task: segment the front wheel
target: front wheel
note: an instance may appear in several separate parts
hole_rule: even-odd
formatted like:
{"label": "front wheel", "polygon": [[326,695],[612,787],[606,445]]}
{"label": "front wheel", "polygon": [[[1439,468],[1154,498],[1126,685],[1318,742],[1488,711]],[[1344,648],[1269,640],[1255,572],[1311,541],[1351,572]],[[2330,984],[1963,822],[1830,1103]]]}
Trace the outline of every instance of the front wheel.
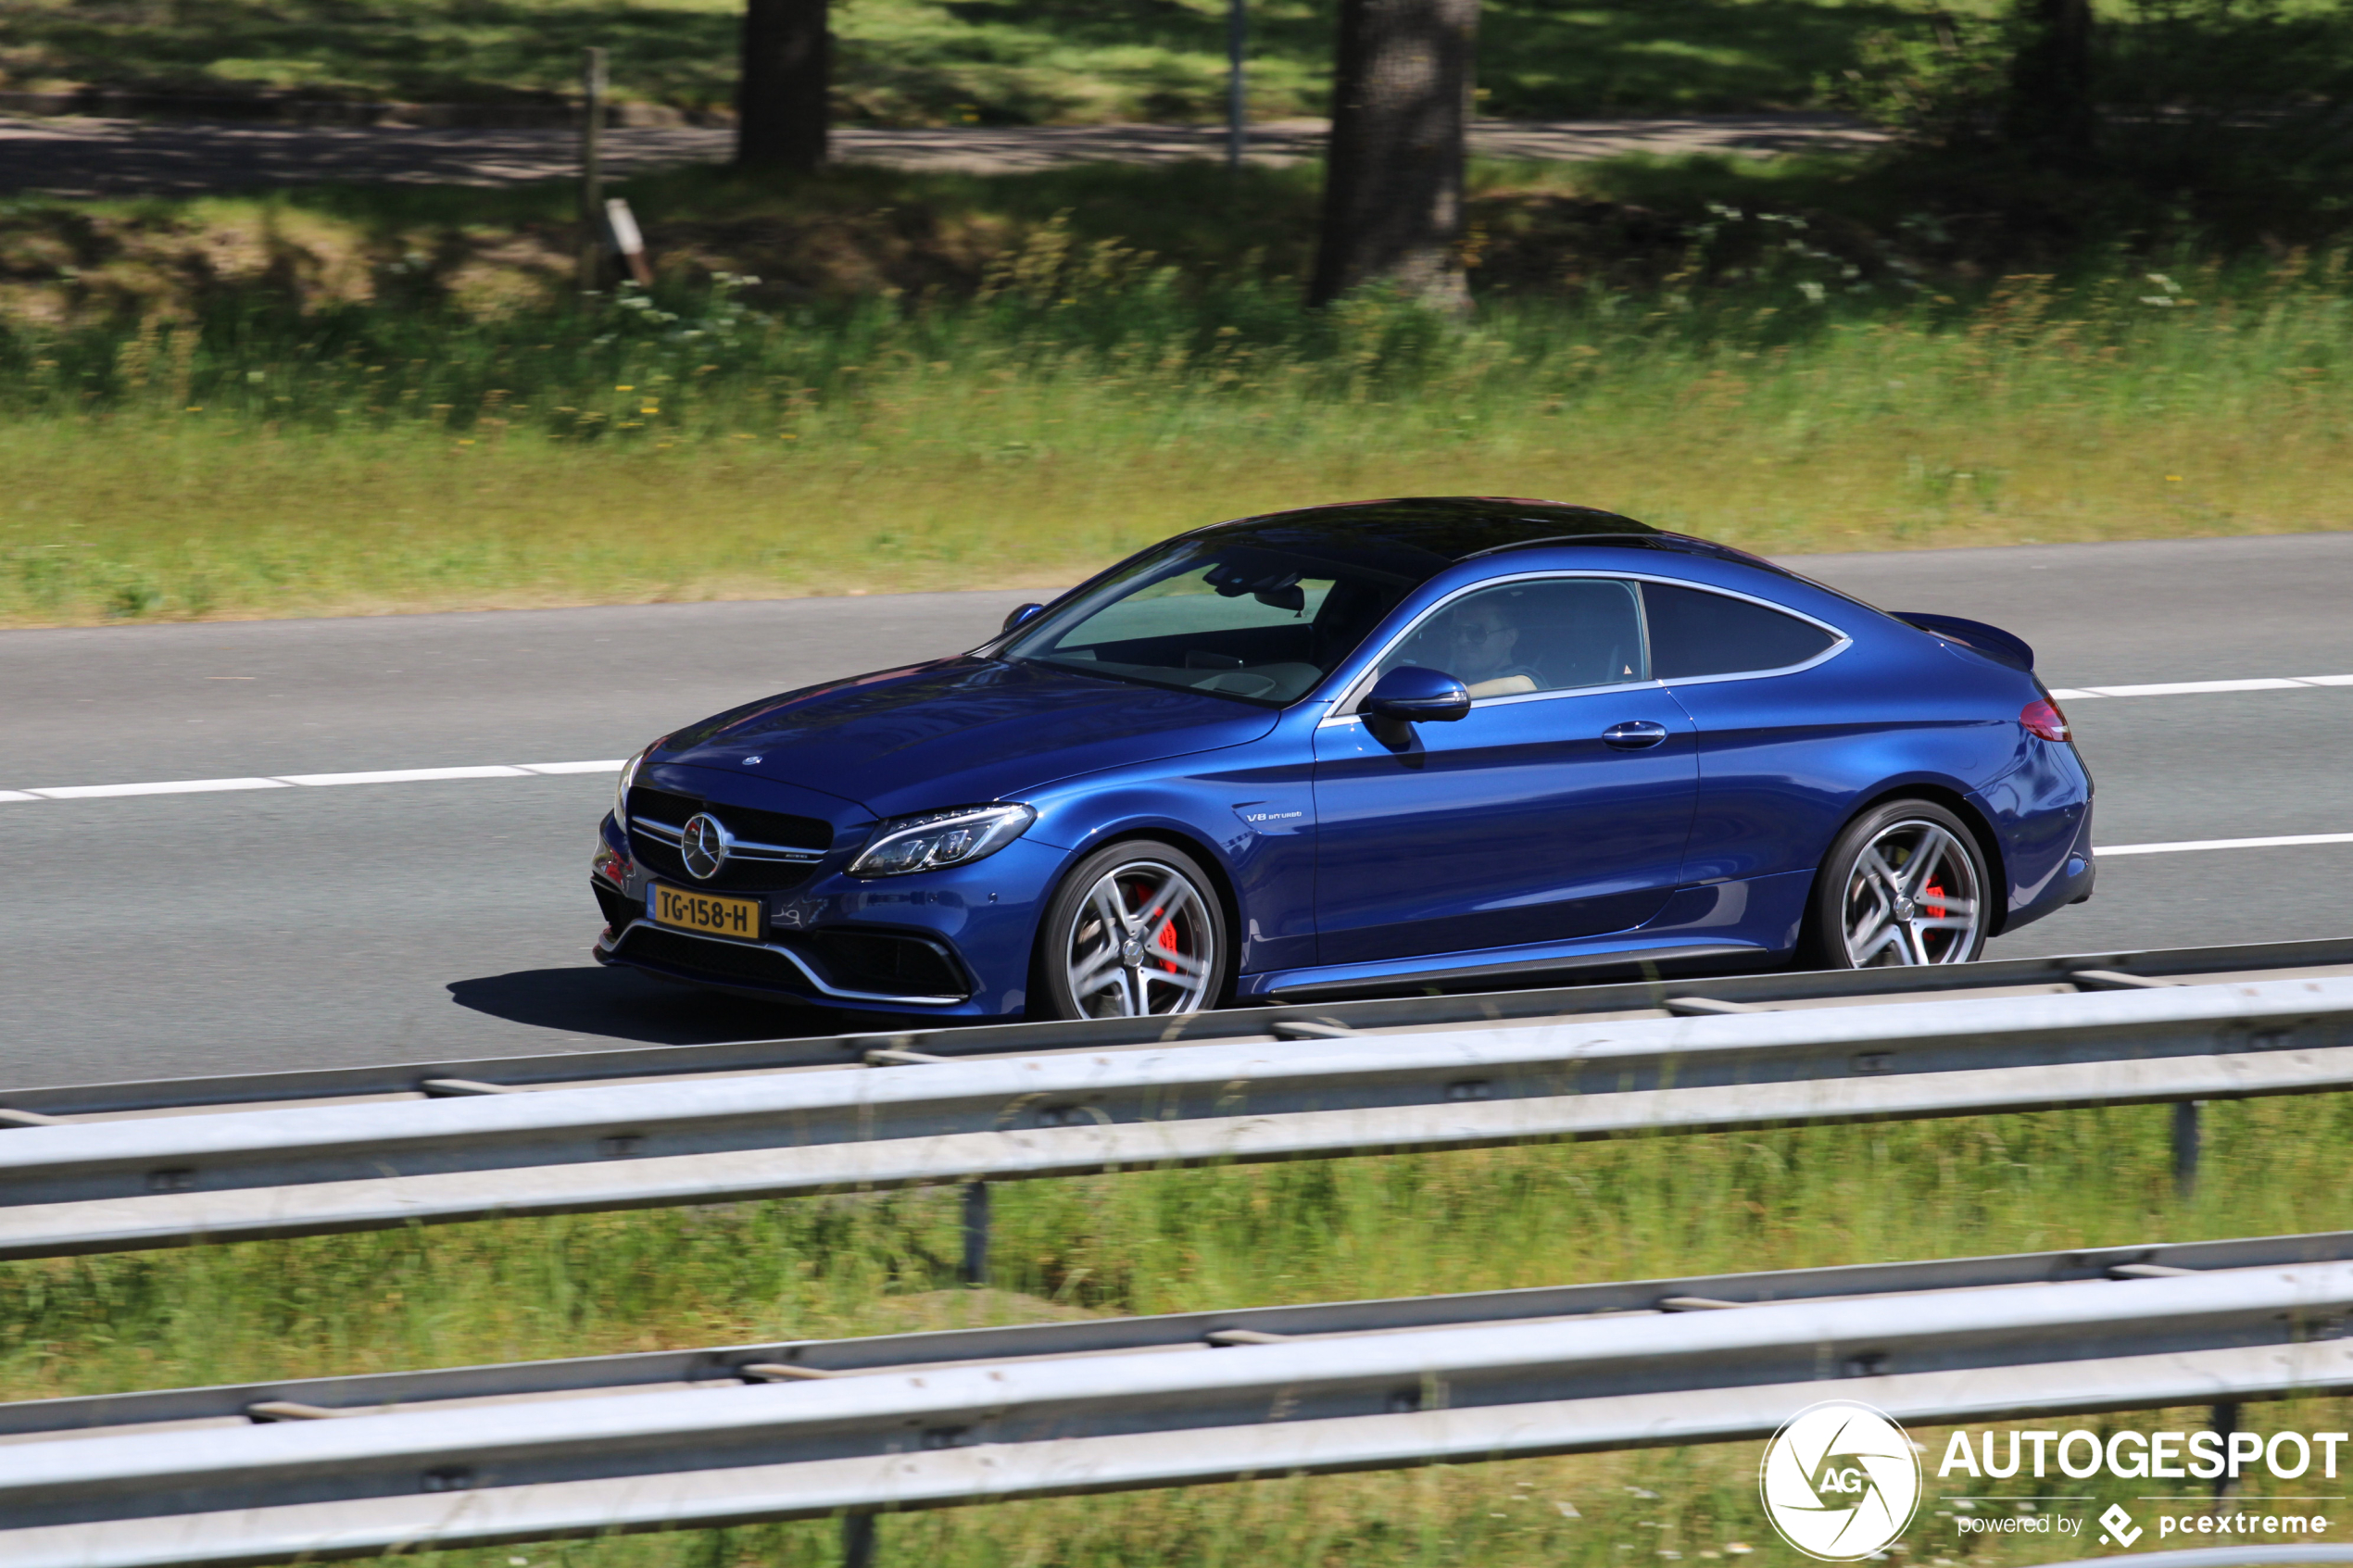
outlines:
{"label": "front wheel", "polygon": [[1078,863],[1050,902],[1040,932],[1036,988],[1044,1006],[1032,1014],[1067,1019],[1188,1013],[1217,1006],[1223,998],[1231,969],[1225,919],[1209,877],[1192,858],[1159,841],[1132,841],[1112,845]]}
{"label": "front wheel", "polygon": [[1818,877],[1809,911],[1809,960],[1831,969],[1966,963],[1982,955],[1992,913],[1984,861],[1972,832],[1952,812],[1926,800],[1899,800],[1871,809],[1850,823],[1831,847]]}

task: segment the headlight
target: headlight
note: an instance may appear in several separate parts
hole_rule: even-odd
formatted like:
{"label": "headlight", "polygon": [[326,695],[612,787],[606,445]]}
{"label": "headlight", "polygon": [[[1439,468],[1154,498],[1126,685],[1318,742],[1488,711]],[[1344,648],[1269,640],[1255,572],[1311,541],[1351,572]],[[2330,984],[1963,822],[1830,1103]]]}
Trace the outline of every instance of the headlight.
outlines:
{"label": "headlight", "polygon": [[621,769],[616,786],[613,813],[616,823],[625,832],[628,828],[627,796],[647,759],[662,744],[657,739],[628,759]]}
{"label": "headlight", "polygon": [[994,804],[894,819],[881,823],[875,836],[849,867],[848,875],[877,877],[964,864],[982,859],[1015,840],[1035,820],[1037,812],[1024,804]]}

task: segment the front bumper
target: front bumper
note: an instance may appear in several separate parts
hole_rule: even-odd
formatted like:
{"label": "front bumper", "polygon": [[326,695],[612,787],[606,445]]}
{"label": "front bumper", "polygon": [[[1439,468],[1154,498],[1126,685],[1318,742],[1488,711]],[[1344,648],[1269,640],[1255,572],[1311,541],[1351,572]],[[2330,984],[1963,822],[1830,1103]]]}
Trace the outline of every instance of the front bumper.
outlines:
{"label": "front bumper", "polygon": [[852,879],[841,873],[849,855],[832,854],[811,873],[779,889],[728,888],[733,896],[757,897],[762,908],[758,941],[731,940],[658,925],[648,912],[648,893],[658,881],[695,890],[691,882],[658,874],[633,858],[627,840],[609,815],[599,830],[606,850],[591,885],[608,924],[592,950],[598,961],[736,992],[847,1010],[980,1019],[1019,1016],[1026,1004],[1032,941],[1039,909],[1061,869],[1064,852],[1023,839],[970,866],[893,878]]}

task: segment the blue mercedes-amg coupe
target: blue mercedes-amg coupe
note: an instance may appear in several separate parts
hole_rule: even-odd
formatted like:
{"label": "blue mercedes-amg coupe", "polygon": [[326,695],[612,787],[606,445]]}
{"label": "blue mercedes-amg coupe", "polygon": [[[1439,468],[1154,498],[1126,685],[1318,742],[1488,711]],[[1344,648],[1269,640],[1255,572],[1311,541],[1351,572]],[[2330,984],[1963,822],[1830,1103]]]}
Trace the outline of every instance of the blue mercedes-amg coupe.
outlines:
{"label": "blue mercedes-amg coupe", "polygon": [[786,692],[673,732],[626,763],[593,866],[603,961],[732,990],[853,1010],[967,1019],[1168,1014],[1250,1001],[1519,984],[1606,971],[1951,963],[2092,890],[2091,781],[2022,642],[1993,626],[1928,613],[1890,615],[1746,553],[1589,508],[1505,497],[1390,499],[1270,514],[1200,528],[1139,553],[1046,605],[1016,608],[997,638],[967,654]]}

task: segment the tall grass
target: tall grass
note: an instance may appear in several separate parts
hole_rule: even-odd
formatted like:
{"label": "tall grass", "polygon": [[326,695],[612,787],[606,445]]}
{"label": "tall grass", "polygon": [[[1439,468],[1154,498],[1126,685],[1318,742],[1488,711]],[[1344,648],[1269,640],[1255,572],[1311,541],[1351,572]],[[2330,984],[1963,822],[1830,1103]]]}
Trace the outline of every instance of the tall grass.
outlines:
{"label": "tall grass", "polygon": [[[2204,1179],[2193,1199],[2177,1196],[2171,1174],[2171,1111],[2159,1107],[1181,1172],[1151,1172],[1000,1187],[993,1262],[1000,1290],[954,1287],[958,1202],[949,1190],[535,1221],[0,1266],[0,1398],[1036,1319],[1068,1312],[1142,1312],[2346,1227],[2353,1098],[2315,1097],[2208,1107]],[[1172,1494],[1023,1503],[886,1521],[886,1561],[991,1568],[1013,1564],[1608,1563],[1744,1555],[1795,1566],[1756,1513],[1752,1443],[1443,1469],[1406,1475],[1272,1481]],[[448,1555],[444,1562],[496,1568],[511,1557],[591,1568],[707,1568],[832,1562],[829,1528],[812,1524]],[[1936,1485],[1906,1542],[1915,1561],[1960,1555],[1953,1496],[2032,1493],[2025,1476],[2014,1482]],[[2339,1407],[2309,1402],[2248,1412],[2259,1425],[2344,1426]],[[1970,1562],[2005,1564],[2066,1555],[2057,1542],[1980,1540]],[[1915,1433],[1939,1454],[1942,1433]]]}
{"label": "tall grass", "polygon": [[186,320],[17,331],[0,345],[0,616],[27,624],[1059,583],[1165,533],[1225,516],[1372,493],[1553,495],[1762,549],[1790,551],[2337,527],[2353,489],[2353,415],[2344,256],[2295,257],[2250,267],[2118,268],[1925,287],[1893,266],[1868,272],[1787,232],[1752,265],[1639,287],[1506,293],[1459,321],[1378,297],[1303,315],[1287,281],[1231,272],[1203,284],[1051,225],[998,264],[975,299],[887,297],[753,309],[726,277],[710,290],[624,297],[587,315],[466,318],[384,302],[296,315],[223,308]]}

